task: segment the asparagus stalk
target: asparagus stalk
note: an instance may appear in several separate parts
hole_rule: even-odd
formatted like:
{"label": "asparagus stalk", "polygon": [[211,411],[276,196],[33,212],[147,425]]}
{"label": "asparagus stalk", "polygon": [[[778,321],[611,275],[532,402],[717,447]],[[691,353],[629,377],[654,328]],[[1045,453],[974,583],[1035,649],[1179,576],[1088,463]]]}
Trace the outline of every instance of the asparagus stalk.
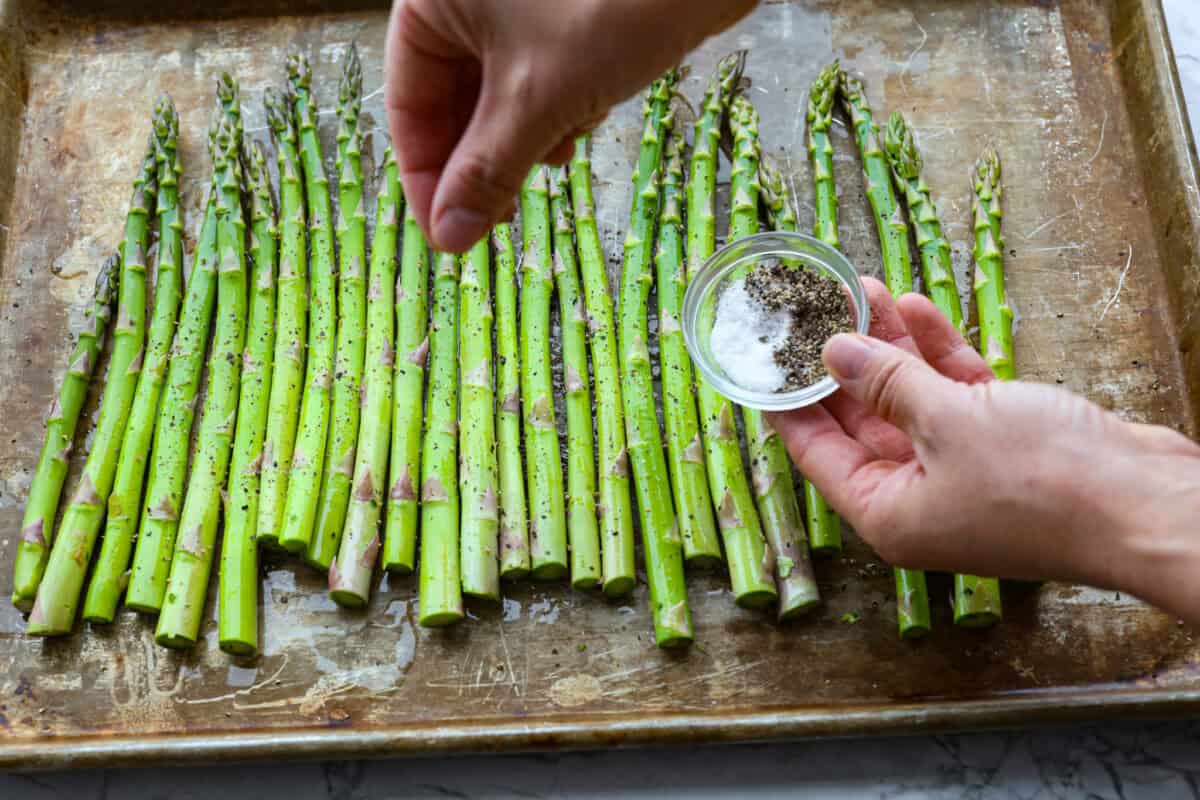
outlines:
{"label": "asparagus stalk", "polygon": [[155,282],[153,316],[150,324],[143,366],[125,430],[112,492],[109,497],[107,518],[99,556],[85,596],[83,616],[86,621],[108,623],[113,621],[120,595],[125,588],[134,535],[138,524],[143,482],[150,452],[161,391],[168,368],[168,357],[177,320],[182,284],[182,230],[178,205],[178,178],[181,172],[177,156],[178,117],[169,98],[164,95],[158,102],[154,118],[158,183],[157,211],[159,223],[158,258]]}
{"label": "asparagus stalk", "polygon": [[364,205],[359,112],[361,104],[362,74],[357,48],[351,45],[339,88],[337,152],[338,196],[338,223],[337,232],[339,263],[337,337],[332,398],[332,416],[315,531],[304,559],[318,569],[327,570],[338,550],[350,497],[360,414],[359,395],[363,377],[366,333],[366,215]]}
{"label": "asparagus stalk", "polygon": [[419,624],[428,627],[444,626],[461,620],[464,615],[459,557],[459,498],[457,468],[457,375],[458,259],[451,254],[437,254],[435,266],[427,407],[428,414],[421,461],[421,557],[419,573]]}
{"label": "asparagus stalk", "polygon": [[117,322],[114,329],[114,344],[98,422],[80,481],[62,517],[28,621],[27,632],[32,635],[61,635],[72,629],[85,575],[113,482],[120,448],[142,368],[145,327],[146,286],[146,261],[150,232],[149,219],[155,213],[157,186],[156,141],[151,135],[139,174],[134,183],[121,248],[121,268]]}
{"label": "asparagus stalk", "polygon": [[223,162],[218,159],[212,144],[223,113],[218,109],[210,135],[210,150],[213,158],[214,178],[199,236],[179,323],[174,335],[166,384],[158,413],[146,490],[125,604],[141,612],[157,613],[162,603],[173,553],[188,462],[189,445],[195,413],[195,406],[216,293],[217,227],[216,176]]}
{"label": "asparagus stalk", "polygon": [[70,455],[77,424],[102,347],[117,291],[121,261],[119,253],[114,253],[103,264],[97,276],[91,306],[86,315],[84,327],[79,334],[58,394],[47,418],[45,438],[26,504],[15,561],[12,602],[20,611],[29,611],[32,607],[45,567],[62,489],[68,472]]}
{"label": "asparagus stalk", "polygon": [[[897,112],[891,116],[885,135],[885,147],[896,182],[903,192],[916,235],[916,240],[922,261],[924,281],[928,295],[958,330],[966,337],[966,327],[950,259],[950,246],[943,232],[929,189],[922,175],[923,160],[910,128],[901,114]],[[998,622],[1002,615],[999,580],[966,574],[955,574],[954,604],[956,624],[971,627],[986,627]]]}
{"label": "asparagus stalk", "polygon": [[329,571],[330,596],[335,602],[348,607],[362,607],[369,599],[371,578],[380,548],[379,525],[382,507],[392,422],[393,368],[395,360],[393,294],[396,283],[396,253],[402,197],[397,164],[390,146],[384,157],[383,182],[378,195],[370,263],[365,370],[365,381],[362,392],[362,414],[353,480],[353,489],[338,553]]}
{"label": "asparagus stalk", "polygon": [[240,376],[246,333],[245,223],[241,203],[242,176],[237,130],[227,115],[217,132],[217,157],[223,161],[217,192],[218,244],[216,322],[209,364],[206,393],[190,475],[179,521],[180,538],[176,542],[165,596],[154,635],[157,644],[174,648],[190,647],[197,640],[205,603],[223,491],[226,481],[238,407]]}
{"label": "asparagus stalk", "polygon": [[460,557],[463,594],[495,601],[500,600],[498,549],[499,519],[492,364],[492,331],[493,313],[490,297],[489,243],[485,236],[461,259],[459,331],[460,396],[461,400],[459,437],[460,459],[461,520]]}
{"label": "asparagus stalk", "polygon": [[591,589],[601,582],[600,544],[595,505],[596,490],[595,453],[587,353],[586,313],[580,287],[569,186],[566,167],[558,167],[549,172],[551,214],[553,219],[554,273],[557,287],[562,338],[562,362],[567,422],[567,519],[572,587],[579,589]]}
{"label": "asparagus stalk", "polygon": [[307,372],[287,491],[283,526],[278,535],[279,544],[289,552],[303,553],[311,543],[317,514],[320,485],[325,465],[325,451],[330,425],[330,398],[334,367],[334,333],[336,313],[334,243],[331,228],[331,205],[328,179],[325,174],[317,123],[316,105],[311,93],[311,68],[306,56],[294,50],[288,54],[287,68],[293,96],[293,112],[299,134],[301,162],[304,174],[309,226],[310,290]]}
{"label": "asparagus stalk", "polygon": [[965,337],[966,329],[950,258],[950,244],[944,235],[929,188],[923,177],[923,158],[915,142],[912,131],[901,113],[896,111],[890,118],[885,134],[885,148],[895,181],[904,197],[914,229],[916,241],[922,264],[926,293]]}
{"label": "asparagus stalk", "polygon": [[[770,528],[770,538],[778,542],[793,541],[800,523],[788,461],[779,438],[759,410],[741,408],[751,468],[752,485],[759,517],[758,530],[743,525],[741,535],[732,536],[726,531],[726,549],[735,596],[772,599],[777,596],[776,579],[781,571],[791,574],[793,563],[776,564],[776,551],[768,545],[765,533]],[[729,240],[733,241],[759,232],[759,153],[757,112],[744,93],[733,96],[730,106],[729,124],[733,139],[733,165],[731,173],[731,210]],[[792,616],[812,606],[815,601],[812,591],[780,598],[779,613],[781,618]],[[752,603],[763,604],[755,598]]]}
{"label": "asparagus stalk", "polygon": [[[851,119],[863,164],[867,196],[874,215],[880,240],[886,282],[894,297],[912,291],[913,285],[907,226],[893,190],[890,168],[879,143],[879,135],[862,81],[842,71],[840,75],[841,98]],[[923,571],[895,568],[894,572],[897,590],[897,609],[899,630],[901,638],[915,638],[928,634],[931,628],[925,575]]]}
{"label": "asparagus stalk", "polygon": [[685,646],[692,641],[693,633],[684,577],[683,554],[657,417],[648,345],[647,312],[652,279],[651,263],[658,209],[664,140],[673,123],[669,105],[679,76],[675,69],[651,83],[643,108],[644,124],[637,165],[633,178],[633,198],[628,236],[625,240],[619,311],[622,388],[630,460],[636,488],[651,607],[657,643],[660,647]]}
{"label": "asparagus stalk", "polygon": [[563,480],[552,390],[550,346],[550,304],[553,285],[548,193],[544,168],[536,166],[530,171],[520,195],[523,236],[523,274],[520,312],[522,389],[529,492],[532,574],[538,580],[554,580],[565,576],[568,568]]}
{"label": "asparagus stalk", "polygon": [[[1001,167],[998,154],[989,147],[976,164],[972,176],[975,241],[974,257],[977,265],[974,287],[979,314],[984,356],[996,377],[1001,380],[1015,379],[1012,332],[1012,313],[1004,286],[1003,259],[1004,240],[1000,231],[1001,219]],[[1002,618],[1002,605],[999,580],[995,579],[956,573],[954,580],[954,622],[964,627],[983,628],[994,624]]]}
{"label": "asparagus stalk", "polygon": [[663,400],[663,417],[668,447],[668,464],[686,563],[698,569],[713,569],[723,561],[721,545],[713,515],[695,397],[695,378],[680,324],[686,281],[683,268],[684,242],[682,206],[683,184],[683,152],[687,144],[681,128],[670,133],[666,143],[657,247],[655,255],[659,320],[659,351]]}
{"label": "asparagus stalk", "polygon": [[308,303],[307,282],[307,225],[302,173],[291,99],[279,91],[268,88],[264,94],[264,104],[276,149],[279,178],[280,224],[276,334],[260,483],[260,494],[256,537],[268,545],[277,545],[283,527],[285,506],[297,431],[297,420],[305,362],[305,327]]}
{"label": "asparagus stalk", "polygon": [[909,249],[907,224],[894,192],[888,160],[880,146],[879,132],[861,80],[842,71],[839,78],[841,100],[851,120],[863,165],[867,197],[875,217],[885,269],[885,281],[895,297],[913,290],[911,255]]}
{"label": "asparagus stalk", "polygon": [[224,525],[219,577],[218,610],[219,647],[225,652],[239,656],[253,656],[258,650],[258,553],[256,539],[260,492],[260,472],[263,461],[275,342],[276,302],[276,271],[278,231],[265,156],[258,143],[247,143],[243,148],[247,156],[247,185],[251,201],[250,257],[253,265],[245,347],[242,363],[237,423],[229,472],[229,501]]}
{"label": "asparagus stalk", "polygon": [[[731,576],[737,602],[745,606],[763,606],[775,598],[775,592],[769,573],[764,577],[762,559],[766,552],[761,525],[746,476],[732,405],[701,378],[698,382],[698,397],[706,465],[710,488],[731,569]],[[688,213],[688,278],[693,278],[713,252],[715,245],[715,189],[720,131],[729,109],[733,90],[741,76],[745,53],[739,52],[723,58],[706,91],[701,118],[696,122],[691,168],[687,189]]]}
{"label": "asparagus stalk", "polygon": [[1002,380],[1015,379],[1012,327],[1012,310],[1008,303],[1003,270],[1003,254],[1004,242],[1001,232],[1002,209],[1001,162],[995,150],[988,148],[975,165],[972,176],[975,243],[974,256],[977,265],[974,287],[979,314],[982,351],[985,359],[996,377]]}
{"label": "asparagus stalk", "polygon": [[[813,176],[815,195],[815,213],[814,236],[835,249],[840,249],[838,226],[838,200],[833,169],[834,151],[830,135],[834,102],[839,87],[841,72],[840,64],[836,60],[823,69],[810,87],[807,110],[808,147],[813,166]],[[842,550],[841,526],[840,521],[823,497],[809,481],[804,480],[805,514],[811,551],[815,554],[832,557]]]}
{"label": "asparagus stalk", "polygon": [[[792,475],[792,464],[776,431],[764,420],[767,441],[759,444],[762,456],[755,463],[756,491],[764,522],[763,527],[776,561],[776,583],[780,598],[779,619],[787,619],[814,608],[820,599]],[[765,203],[769,223],[777,230],[793,232],[797,230],[796,216],[788,198],[782,174],[764,158],[760,158],[759,171],[763,186],[761,195]]]}
{"label": "asparagus stalk", "polygon": [[607,273],[596,224],[587,136],[576,140],[575,155],[569,167],[577,246],[589,324],[591,353],[596,396],[596,427],[599,463],[599,511],[602,589],[609,596],[621,596],[632,590],[635,584],[635,565],[633,523],[620,377],[612,304]]}
{"label": "asparagus stalk", "polygon": [[530,554],[525,487],[525,475],[521,453],[520,363],[517,327],[517,295],[514,251],[510,224],[502,223],[493,228],[492,237],[495,254],[495,300],[497,365],[496,390],[498,397],[496,413],[496,434],[500,513],[500,574],[503,579],[515,580],[527,576],[530,571]]}
{"label": "asparagus stalk", "polygon": [[399,284],[396,290],[396,358],[393,394],[394,399],[389,472],[390,485],[383,550],[383,567],[391,572],[410,573],[415,569],[418,522],[418,492],[421,470],[421,432],[426,365],[430,345],[427,330],[427,304],[429,260],[428,245],[409,206],[405,214]]}

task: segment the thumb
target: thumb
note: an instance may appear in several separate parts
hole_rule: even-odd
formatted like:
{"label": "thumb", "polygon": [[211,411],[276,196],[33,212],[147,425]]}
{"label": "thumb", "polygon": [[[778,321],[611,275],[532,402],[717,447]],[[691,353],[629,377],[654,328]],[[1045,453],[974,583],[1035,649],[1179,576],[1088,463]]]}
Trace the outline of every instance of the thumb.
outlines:
{"label": "thumb", "polygon": [[478,103],[463,136],[453,151],[439,179],[432,204],[430,231],[435,247],[452,252],[464,252],[486,233],[511,205],[531,167],[546,156],[559,141],[561,132],[554,130],[543,115],[532,112],[526,99],[523,103],[505,91],[496,92],[486,79]]}
{"label": "thumb", "polygon": [[882,418],[912,435],[921,436],[929,433],[932,421],[943,416],[943,409],[952,402],[962,387],[939,374],[925,362],[894,346],[879,340],[855,334],[838,334],[826,343],[823,353],[824,364],[844,391]]}

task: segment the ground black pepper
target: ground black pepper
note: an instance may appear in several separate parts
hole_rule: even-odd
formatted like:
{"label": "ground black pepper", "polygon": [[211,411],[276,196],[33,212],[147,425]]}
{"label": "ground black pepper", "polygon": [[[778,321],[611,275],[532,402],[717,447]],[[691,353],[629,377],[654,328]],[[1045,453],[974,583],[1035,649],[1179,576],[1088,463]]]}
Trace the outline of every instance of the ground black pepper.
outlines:
{"label": "ground black pepper", "polygon": [[787,338],[774,354],[774,360],[785,374],[785,384],[780,391],[790,391],[814,384],[827,374],[820,357],[826,341],[835,334],[854,330],[850,305],[841,283],[811,269],[790,266],[778,261],[759,265],[746,276],[745,285],[749,295],[771,311],[786,309],[791,313],[792,321]]}

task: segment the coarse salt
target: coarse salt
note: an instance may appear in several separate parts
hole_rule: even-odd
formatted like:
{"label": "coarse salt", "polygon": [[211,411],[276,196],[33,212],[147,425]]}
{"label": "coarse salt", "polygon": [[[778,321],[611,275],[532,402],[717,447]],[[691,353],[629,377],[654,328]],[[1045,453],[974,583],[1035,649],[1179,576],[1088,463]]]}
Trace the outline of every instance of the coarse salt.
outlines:
{"label": "coarse salt", "polygon": [[732,382],[747,390],[758,392],[778,392],[784,387],[787,376],[775,361],[775,354],[787,338],[792,322],[791,312],[786,309],[772,311],[767,309],[746,290],[743,278],[728,284],[718,299],[714,323],[709,342],[714,359]]}

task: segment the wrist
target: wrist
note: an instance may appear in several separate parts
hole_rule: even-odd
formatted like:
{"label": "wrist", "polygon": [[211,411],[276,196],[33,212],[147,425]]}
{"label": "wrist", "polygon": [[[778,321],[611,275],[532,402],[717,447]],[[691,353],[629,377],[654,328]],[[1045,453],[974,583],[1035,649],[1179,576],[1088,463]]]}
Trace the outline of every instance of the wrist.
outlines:
{"label": "wrist", "polygon": [[1200,572],[1200,458],[1195,455],[1174,455],[1167,457],[1150,457],[1154,464],[1138,470],[1138,480],[1145,487],[1136,500],[1127,493],[1110,495],[1107,503],[1115,535],[1115,546],[1106,569],[1108,585],[1130,593],[1193,624],[1200,624],[1200,582],[1195,578]]}

